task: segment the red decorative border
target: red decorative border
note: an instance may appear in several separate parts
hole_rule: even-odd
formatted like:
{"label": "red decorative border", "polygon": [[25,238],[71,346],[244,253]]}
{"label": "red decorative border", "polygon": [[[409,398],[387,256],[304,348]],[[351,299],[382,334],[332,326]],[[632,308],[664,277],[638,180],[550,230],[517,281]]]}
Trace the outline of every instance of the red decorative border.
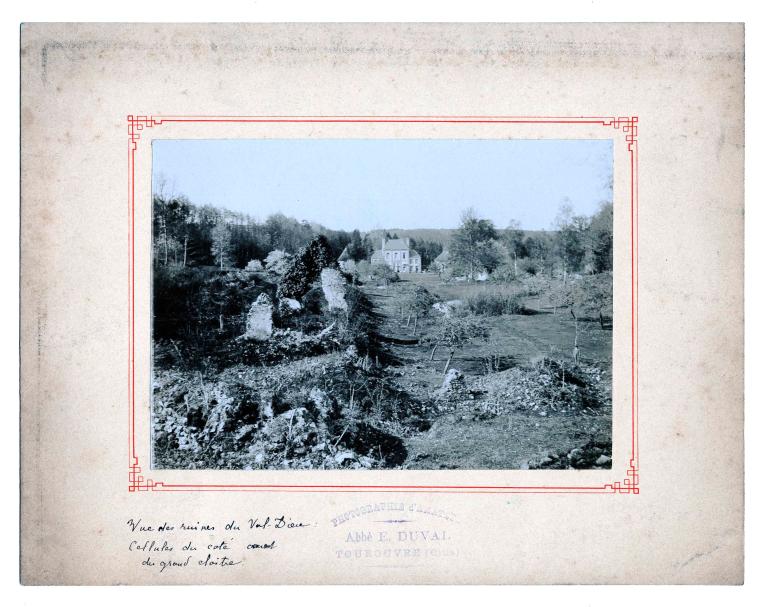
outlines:
{"label": "red decorative border", "polygon": [[[129,492],[152,491],[256,491],[279,492],[424,492],[447,493],[550,493],[639,494],[638,457],[638,334],[637,330],[638,308],[638,181],[637,116],[623,117],[469,116],[330,116],[296,117],[265,116],[259,117],[235,116],[140,116],[128,115],[129,153],[128,158],[129,188],[129,358],[129,463],[128,488]],[[156,482],[143,476],[136,446],[135,362],[135,152],[143,130],[172,123],[370,123],[509,124],[589,124],[620,129],[625,135],[630,164],[631,204],[631,268],[632,280],[631,337],[632,349],[631,358],[632,378],[631,401],[631,455],[624,479],[603,485],[559,486],[548,485],[532,486],[476,485],[379,485],[271,484],[184,484]]]}

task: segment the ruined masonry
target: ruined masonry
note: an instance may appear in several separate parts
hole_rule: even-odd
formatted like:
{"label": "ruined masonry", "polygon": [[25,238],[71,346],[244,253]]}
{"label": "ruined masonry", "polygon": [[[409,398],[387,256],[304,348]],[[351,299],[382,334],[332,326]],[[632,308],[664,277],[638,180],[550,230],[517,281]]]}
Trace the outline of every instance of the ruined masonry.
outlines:
{"label": "ruined masonry", "polygon": [[331,268],[324,268],[321,273],[321,279],[322,289],[330,310],[337,310],[348,311],[348,305],[345,299],[345,293],[346,281],[339,271]]}
{"label": "ruined masonry", "polygon": [[271,301],[267,294],[261,293],[258,297],[249,310],[246,323],[246,331],[244,337],[261,341],[265,341],[271,337],[273,329],[273,306]]}

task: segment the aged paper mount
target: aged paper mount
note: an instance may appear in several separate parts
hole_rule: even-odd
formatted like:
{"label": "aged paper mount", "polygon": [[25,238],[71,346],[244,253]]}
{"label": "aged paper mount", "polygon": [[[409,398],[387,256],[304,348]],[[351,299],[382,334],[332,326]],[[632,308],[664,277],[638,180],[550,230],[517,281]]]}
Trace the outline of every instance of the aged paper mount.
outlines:
{"label": "aged paper mount", "polygon": [[[742,576],[742,252],[743,60],[741,27],[719,26],[169,26],[35,25],[24,28],[22,40],[22,577],[26,583],[737,583]],[[152,144],[153,139],[612,139],[614,152],[613,464],[608,470],[161,470],[150,467]],[[703,454],[712,448],[721,455],[715,465]]]}

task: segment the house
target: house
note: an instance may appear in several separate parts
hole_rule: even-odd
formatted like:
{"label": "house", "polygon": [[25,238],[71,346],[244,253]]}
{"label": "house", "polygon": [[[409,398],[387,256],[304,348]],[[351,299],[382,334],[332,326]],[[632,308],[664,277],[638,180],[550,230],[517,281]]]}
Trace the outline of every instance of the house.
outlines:
{"label": "house", "polygon": [[381,249],[374,252],[370,259],[371,264],[385,264],[392,268],[395,272],[402,273],[410,273],[421,272],[421,257],[417,252],[410,248],[410,238],[402,238],[392,239],[382,238],[381,245]]}
{"label": "house", "polygon": [[450,262],[450,257],[447,248],[443,248],[442,252],[435,258],[432,264],[432,269],[436,271],[441,274],[443,272],[447,270]]}

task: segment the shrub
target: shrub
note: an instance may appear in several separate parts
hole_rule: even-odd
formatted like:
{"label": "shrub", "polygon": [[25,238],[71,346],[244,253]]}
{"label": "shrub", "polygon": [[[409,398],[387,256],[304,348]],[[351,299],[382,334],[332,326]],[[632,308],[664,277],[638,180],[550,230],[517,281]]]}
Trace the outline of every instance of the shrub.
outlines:
{"label": "shrub", "polygon": [[531,296],[540,296],[548,287],[548,281],[543,277],[539,275],[528,275],[523,278],[522,282],[526,295]]}
{"label": "shrub", "polygon": [[384,285],[388,286],[389,283],[396,282],[400,280],[399,276],[391,267],[386,264],[377,264],[372,267],[372,274],[373,278]]}
{"label": "shrub", "polygon": [[359,279],[363,281],[367,280],[372,273],[372,267],[369,261],[363,260],[356,263],[355,271]]}
{"label": "shrub", "polygon": [[155,266],[153,276],[153,338],[155,346],[155,364],[162,366],[169,364],[182,368],[201,368],[209,357],[216,357],[225,342],[242,334],[245,326],[245,316],[251,304],[263,292],[271,293],[273,285],[264,281],[257,273],[242,271],[222,272],[200,268],[179,268]]}
{"label": "shrub", "polygon": [[526,312],[526,308],[522,303],[520,294],[507,293],[500,291],[481,291],[467,298],[466,302],[469,309],[474,313],[478,315],[493,316],[499,316],[505,314],[521,314]]}
{"label": "shrub", "polygon": [[525,258],[518,261],[518,272],[521,274],[526,274],[530,276],[535,276],[541,273],[542,269],[540,262],[536,262],[535,260],[529,258]]}
{"label": "shrub", "polygon": [[517,278],[515,273],[513,264],[504,263],[496,268],[491,275],[491,280],[502,283],[509,283],[515,281]]}

